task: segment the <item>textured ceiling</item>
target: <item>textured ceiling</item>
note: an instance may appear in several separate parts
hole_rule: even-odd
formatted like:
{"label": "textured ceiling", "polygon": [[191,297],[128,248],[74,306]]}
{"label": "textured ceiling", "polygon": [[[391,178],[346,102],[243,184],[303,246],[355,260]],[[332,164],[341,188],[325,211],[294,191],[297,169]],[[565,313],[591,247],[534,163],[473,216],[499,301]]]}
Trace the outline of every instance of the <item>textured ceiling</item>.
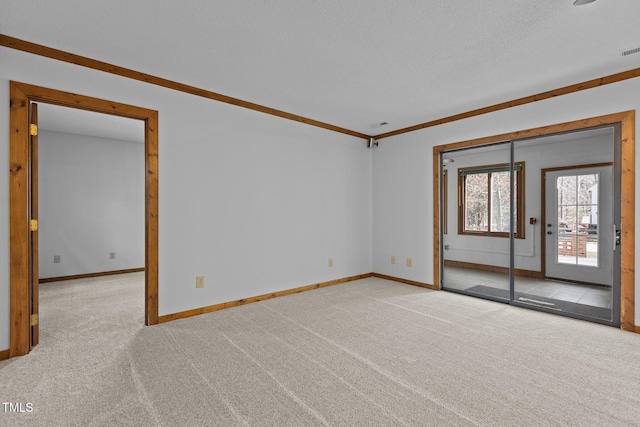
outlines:
{"label": "textured ceiling", "polygon": [[[99,1],[75,0],[3,0],[0,16],[0,33],[158,76],[368,134],[377,134],[481,107],[640,67],[640,54],[621,57],[620,51],[640,46],[640,0],[601,0],[576,8],[571,0],[321,0],[185,0],[121,0]],[[387,126],[375,128],[374,123],[389,121]]]}

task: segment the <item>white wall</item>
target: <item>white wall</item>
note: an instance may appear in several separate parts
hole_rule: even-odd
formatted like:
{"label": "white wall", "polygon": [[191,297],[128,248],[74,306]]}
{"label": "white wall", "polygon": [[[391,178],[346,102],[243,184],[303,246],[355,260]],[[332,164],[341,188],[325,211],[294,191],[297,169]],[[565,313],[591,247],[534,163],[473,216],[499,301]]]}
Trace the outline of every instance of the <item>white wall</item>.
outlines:
{"label": "white wall", "polygon": [[[237,299],[350,276],[372,271],[371,154],[363,140],[248,110],[8,49],[2,48],[0,52],[0,96],[8,100],[8,81],[13,80],[159,110],[159,314],[163,315]],[[0,207],[1,234],[0,256],[0,350],[9,347],[8,208],[4,202]],[[8,101],[0,104],[0,164],[8,165]],[[8,200],[8,174],[0,174],[0,199]],[[194,278],[199,275],[205,275],[205,288],[196,290]],[[328,257],[334,258],[334,268],[328,268]]]}
{"label": "white wall", "polygon": [[[516,107],[381,140],[373,155],[373,189],[374,241],[373,264],[375,272],[428,283],[433,283],[433,195],[432,162],[434,146],[581,119],[640,108],[640,99],[635,94],[640,93],[640,78],[605,86]],[[406,263],[390,264],[391,255],[413,257],[414,267],[406,267]],[[636,185],[636,200],[640,200],[640,189]],[[636,302],[636,311],[640,312],[640,297]],[[636,294],[640,295],[640,287],[636,280]],[[636,223],[640,215],[640,209],[636,209]]]}
{"label": "white wall", "polygon": [[[0,98],[7,100],[9,79],[159,110],[160,164],[159,310],[162,315],[241,298],[373,271],[428,283],[433,282],[433,247],[432,146],[639,108],[640,78],[534,103],[386,139],[373,152],[366,150],[364,142],[347,136],[193,96],[0,47]],[[9,246],[8,173],[0,175],[0,222],[0,279],[0,350],[9,347]],[[0,164],[8,165],[8,102],[0,102]],[[205,289],[195,289],[196,275],[206,275]],[[329,256],[335,259],[335,268],[326,267]],[[406,257],[413,258],[413,267],[406,267]],[[390,264],[391,254],[398,258],[398,264]]]}
{"label": "white wall", "polygon": [[[39,136],[39,260],[40,278],[46,278],[129,269],[144,267],[145,185],[145,167],[144,144],[132,142],[41,130]],[[144,123],[140,121],[140,136],[144,135]],[[54,255],[60,255],[60,263],[54,263]],[[110,259],[110,252],[116,252],[116,259]]]}

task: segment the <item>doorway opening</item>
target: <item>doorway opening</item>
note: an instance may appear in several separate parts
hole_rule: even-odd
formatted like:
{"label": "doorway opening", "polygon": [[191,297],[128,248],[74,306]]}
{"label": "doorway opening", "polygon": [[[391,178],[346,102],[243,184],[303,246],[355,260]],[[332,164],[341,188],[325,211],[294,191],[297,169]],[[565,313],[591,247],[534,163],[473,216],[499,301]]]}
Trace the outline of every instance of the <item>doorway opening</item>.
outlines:
{"label": "doorway opening", "polygon": [[32,146],[32,158],[37,158],[37,165],[32,160],[32,212],[39,222],[37,234],[38,268],[32,270],[39,288],[32,290],[38,314],[39,337],[32,337],[32,345],[57,344],[68,341],[69,346],[105,338],[106,332],[93,336],[103,321],[120,322],[118,336],[124,336],[125,325],[132,323],[142,328],[144,323],[144,146],[144,122],[137,120],[43,103],[32,103],[32,111],[37,105],[38,117],[37,147]]}
{"label": "doorway opening", "polygon": [[[633,111],[618,114],[447,145],[434,148],[434,182],[436,231],[435,246],[435,283],[442,289],[620,327],[634,331],[634,219],[635,119]],[[442,227],[457,222],[457,227]]]}
{"label": "doorway opening", "polygon": [[158,324],[158,139],[157,135],[158,117],[157,111],[15,82],[10,83],[10,254],[11,259],[10,276],[10,357],[25,355],[37,344],[38,330],[38,237],[37,214],[37,141],[33,144],[34,125],[33,121],[32,104],[36,103],[56,105],[139,120],[144,123],[145,194],[144,215],[145,325]]}

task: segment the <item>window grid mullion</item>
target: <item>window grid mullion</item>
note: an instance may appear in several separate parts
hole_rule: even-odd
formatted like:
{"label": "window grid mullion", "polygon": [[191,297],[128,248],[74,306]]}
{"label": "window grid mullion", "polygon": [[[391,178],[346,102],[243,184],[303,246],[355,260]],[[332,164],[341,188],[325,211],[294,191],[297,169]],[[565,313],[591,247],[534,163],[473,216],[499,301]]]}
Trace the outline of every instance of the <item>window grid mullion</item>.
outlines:
{"label": "window grid mullion", "polygon": [[492,208],[491,204],[492,196],[491,190],[492,192],[492,173],[490,172],[486,175],[488,175],[488,183],[487,198],[488,196],[487,203],[488,210],[487,214],[488,224],[487,228],[489,234],[492,232],[491,226],[492,220]]}

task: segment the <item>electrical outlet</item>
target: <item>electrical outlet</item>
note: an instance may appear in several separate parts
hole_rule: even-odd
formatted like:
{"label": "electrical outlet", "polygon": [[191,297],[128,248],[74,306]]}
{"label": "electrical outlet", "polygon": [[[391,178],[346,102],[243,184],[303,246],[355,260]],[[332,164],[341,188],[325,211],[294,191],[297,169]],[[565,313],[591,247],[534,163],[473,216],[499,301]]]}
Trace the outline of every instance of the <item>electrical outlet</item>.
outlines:
{"label": "electrical outlet", "polygon": [[333,258],[329,258],[328,261],[328,267],[333,267],[334,265]]}
{"label": "electrical outlet", "polygon": [[116,252],[110,252],[109,255],[109,259],[116,259]]}
{"label": "electrical outlet", "polygon": [[204,276],[197,276],[196,279],[196,288],[204,288]]}
{"label": "electrical outlet", "polygon": [[396,258],[395,256],[391,256],[391,262],[392,264],[396,264]]}
{"label": "electrical outlet", "polygon": [[61,255],[54,255],[53,260],[54,263],[61,263]]}
{"label": "electrical outlet", "polygon": [[412,267],[412,258],[407,258],[407,267]]}

